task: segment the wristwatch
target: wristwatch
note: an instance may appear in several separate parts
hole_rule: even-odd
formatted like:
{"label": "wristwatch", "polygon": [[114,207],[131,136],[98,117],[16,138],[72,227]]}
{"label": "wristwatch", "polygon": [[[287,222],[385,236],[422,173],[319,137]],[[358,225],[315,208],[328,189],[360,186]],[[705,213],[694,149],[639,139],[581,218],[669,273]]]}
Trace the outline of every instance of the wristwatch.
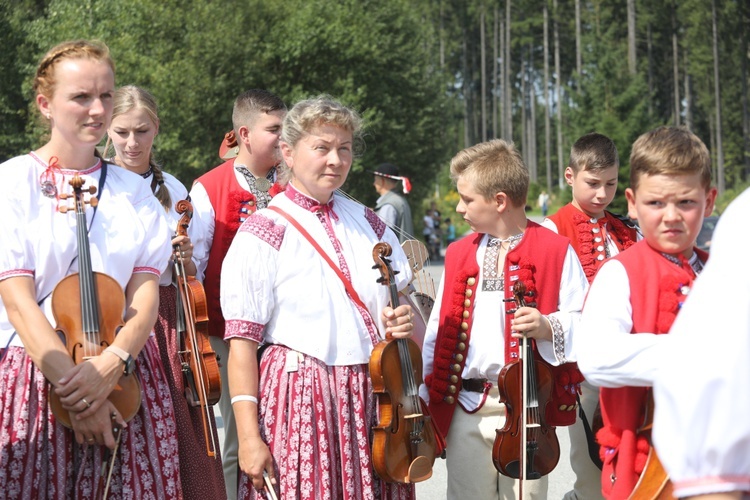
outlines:
{"label": "wristwatch", "polygon": [[105,349],[104,352],[109,352],[115,355],[121,359],[124,364],[124,368],[123,372],[126,377],[132,374],[135,368],[135,362],[133,357],[126,351],[114,345],[111,345]]}

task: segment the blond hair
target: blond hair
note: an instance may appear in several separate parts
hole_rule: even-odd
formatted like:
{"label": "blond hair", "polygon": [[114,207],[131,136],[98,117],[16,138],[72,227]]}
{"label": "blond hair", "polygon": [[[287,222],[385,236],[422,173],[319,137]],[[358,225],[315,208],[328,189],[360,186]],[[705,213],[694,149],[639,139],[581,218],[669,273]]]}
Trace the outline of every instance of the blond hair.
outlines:
{"label": "blond hair", "polygon": [[[132,85],[129,85],[118,88],[115,92],[114,99],[112,120],[119,116],[136,109],[141,109],[145,111],[149,118],[156,127],[159,123],[158,112],[158,105],[154,96],[148,90]],[[153,174],[152,191],[163,207],[168,211],[172,208],[172,200],[168,189],[164,188],[164,179],[163,172],[160,165],[154,159],[153,151],[149,151],[149,165]]]}
{"label": "blond hair", "polygon": [[[315,128],[325,125],[332,125],[351,133],[353,138],[353,144],[356,150],[361,144],[362,119],[356,111],[345,106],[341,103],[328,95],[321,95],[317,97],[301,101],[295,104],[285,117],[282,128],[281,141],[294,148],[299,141],[312,132]],[[280,173],[282,183],[288,181],[291,175],[290,168],[282,161]],[[355,155],[359,152],[353,151]]]}
{"label": "blond hair", "polygon": [[645,133],[638,138],[633,145],[630,160],[630,188],[636,191],[640,178],[644,175],[661,175],[672,176],[700,174],[701,184],[707,191],[711,184],[711,160],[707,147],[698,137],[687,129],[682,127],[671,127],[663,126]]}
{"label": "blond hair", "polygon": [[501,139],[495,139],[465,149],[456,154],[451,161],[450,168],[451,178],[455,182],[462,178],[470,182],[475,190],[487,200],[491,200],[499,192],[504,192],[516,207],[525,206],[529,183],[529,174],[520,154],[512,144]]}

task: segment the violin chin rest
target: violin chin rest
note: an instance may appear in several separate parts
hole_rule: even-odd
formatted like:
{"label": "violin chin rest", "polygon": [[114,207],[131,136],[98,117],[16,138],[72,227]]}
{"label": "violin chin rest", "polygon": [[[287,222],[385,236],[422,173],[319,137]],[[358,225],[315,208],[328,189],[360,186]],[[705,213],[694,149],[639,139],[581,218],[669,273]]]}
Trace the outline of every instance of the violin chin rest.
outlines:
{"label": "violin chin rest", "polygon": [[409,465],[408,475],[405,482],[412,483],[420,482],[430,478],[432,475],[432,468],[433,464],[426,456],[419,456]]}

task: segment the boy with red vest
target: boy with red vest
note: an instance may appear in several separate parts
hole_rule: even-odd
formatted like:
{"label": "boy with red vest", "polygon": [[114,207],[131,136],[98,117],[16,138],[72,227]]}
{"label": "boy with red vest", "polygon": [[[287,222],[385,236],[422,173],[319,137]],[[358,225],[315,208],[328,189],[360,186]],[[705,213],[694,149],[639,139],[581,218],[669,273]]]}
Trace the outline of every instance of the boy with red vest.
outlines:
{"label": "boy with red vest", "polygon": [[236,144],[222,144],[222,150],[236,151],[236,155],[196,180],[190,194],[196,218],[205,237],[194,243],[198,278],[203,280],[208,302],[210,344],[220,360],[222,393],[219,404],[224,426],[225,436],[222,451],[224,474],[229,500],[235,499],[237,494],[237,433],[229,395],[227,367],[228,345],[224,340],[224,319],[220,305],[220,278],[223,260],[236,233],[243,221],[259,208],[265,208],[273,195],[281,189],[276,182],[276,166],[280,162],[279,139],[286,108],[282,100],[267,90],[253,89],[240,94],[235,101],[232,116]]}
{"label": "boy with red vest", "polygon": [[[578,319],[587,283],[579,262],[568,240],[527,219],[525,209],[529,180],[528,171],[516,148],[502,140],[493,140],[461,151],[451,161],[451,174],[461,198],[456,209],[476,232],[448,246],[437,302],[430,318],[423,347],[424,381],[421,394],[428,403],[434,422],[447,439],[448,498],[509,498],[517,481],[498,474],[492,460],[492,449],[497,429],[504,425],[506,406],[499,402],[497,383],[501,368],[519,356],[519,332],[534,339],[536,358],[552,365],[554,381],[549,402],[544,410],[547,425],[571,425],[575,420],[576,394],[578,372],[566,362],[571,350],[571,333]],[[521,280],[537,306],[516,308],[512,301],[514,284]],[[528,482],[524,491],[546,497],[547,476]]]}
{"label": "boy with red vest", "polygon": [[[619,157],[615,144],[610,138],[598,133],[589,133],[578,139],[572,147],[568,165],[565,171],[565,180],[571,188],[573,200],[544,221],[542,225],[568,238],[577,254],[589,282],[593,279],[596,272],[606,259],[619,253],[639,240],[638,230],[626,224],[617,216],[606,210],[616,193],[618,183]],[[594,500],[601,498],[600,471],[589,456],[589,438],[582,419],[575,423],[568,428],[570,439],[570,464],[576,476],[575,487],[564,496],[562,500]],[[591,423],[599,398],[598,388],[585,381],[581,385],[580,403],[584,412],[587,424]]]}
{"label": "boy with red vest", "polygon": [[662,360],[664,339],[689,291],[693,281],[707,260],[707,254],[694,247],[704,217],[712,212],[717,191],[711,187],[711,165],[708,150],[698,137],[684,128],[662,127],[642,135],[634,142],[630,160],[630,187],[626,191],[630,217],[638,220],[644,239],[603,264],[590,287],[576,340],[575,352],[581,371],[590,382],[601,387],[600,402],[604,426],[597,434],[603,466],[601,478],[603,496],[609,499],[626,499],[635,489],[649,453],[650,437],[646,429],[651,417],[651,385]]}

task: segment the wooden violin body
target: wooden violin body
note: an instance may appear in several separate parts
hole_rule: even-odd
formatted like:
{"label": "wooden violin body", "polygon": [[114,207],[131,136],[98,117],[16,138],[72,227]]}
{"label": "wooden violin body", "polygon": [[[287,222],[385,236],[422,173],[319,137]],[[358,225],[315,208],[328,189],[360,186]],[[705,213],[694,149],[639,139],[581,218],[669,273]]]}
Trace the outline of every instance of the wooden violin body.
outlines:
{"label": "wooden violin body", "polygon": [[[506,419],[503,428],[497,430],[492,454],[494,466],[503,475],[520,480],[519,491],[519,498],[523,498],[523,481],[538,479],[552,471],[559,461],[560,449],[554,427],[547,425],[545,417],[546,407],[554,386],[554,380],[551,371],[547,365],[536,360],[531,340],[523,337],[519,351],[520,356],[503,367],[498,378],[498,385],[501,401],[506,405]],[[518,279],[513,288],[514,299],[518,308],[527,306],[525,301],[526,289],[522,281]]]}
{"label": "wooden violin body", "polygon": [[673,493],[673,485],[662,465],[653,447],[650,447],[646,464],[637,484],[633,492],[630,496],[628,500],[677,500]]}
{"label": "wooden violin body", "polygon": [[[187,275],[181,254],[176,247],[173,256],[176,281],[178,292],[178,323],[177,328],[180,340],[179,353],[185,384],[185,396],[190,406],[203,408],[202,418],[208,456],[215,456],[216,447],[214,442],[212,417],[209,413],[209,408],[218,402],[221,396],[221,377],[217,357],[210,344],[208,330],[208,312],[207,299],[203,285],[192,276]],[[189,223],[192,213],[192,206],[186,199],[176,203],[176,211],[183,215],[178,223],[176,234],[186,236]]]}
{"label": "wooden violin body", "polygon": [[[513,360],[502,369],[498,379],[500,399],[506,406],[506,420],[503,428],[498,429],[492,452],[493,462],[497,470],[504,475],[516,479],[520,479],[520,450],[524,440],[527,451],[527,461],[525,469],[525,479],[537,479],[550,473],[557,465],[560,453],[558,440],[554,428],[548,427],[544,421],[544,406],[534,409],[526,408],[526,413],[521,405],[522,397],[521,392],[523,364],[520,360]],[[544,364],[535,362],[533,368],[536,372],[537,393],[538,401],[549,401],[554,382],[551,370]],[[526,436],[523,435],[521,418],[526,418]]]}
{"label": "wooden violin body", "polygon": [[[668,475],[660,461],[654,448],[650,445],[647,461],[636,485],[628,500],[676,500],[673,494],[673,484],[669,479]],[[654,404],[653,395],[650,391],[646,401],[646,416],[644,420],[644,425],[638,429],[638,433],[650,433],[653,425]]]}
{"label": "wooden violin body", "polygon": [[[412,483],[426,480],[432,476],[432,468],[436,456],[437,442],[434,428],[423,401],[417,393],[422,380],[422,356],[418,345],[409,339],[386,339],[375,346],[369,364],[374,393],[377,397],[379,412],[378,424],[373,427],[372,457],[374,469],[384,481],[399,483]],[[394,274],[386,257],[391,254],[391,247],[385,243],[378,243],[373,250],[373,258],[381,270],[381,283],[390,286],[391,303],[394,308],[398,305],[398,292],[393,278]]]}
{"label": "wooden violin body", "polygon": [[195,278],[191,277],[185,282],[178,285],[187,292],[188,301],[193,305],[188,307],[193,313],[194,336],[190,334],[190,338],[183,338],[183,345],[180,350],[183,367],[187,384],[185,394],[188,401],[192,406],[204,406],[199,395],[200,390],[195,378],[197,374],[203,374],[202,380],[206,395],[206,404],[211,406],[217,403],[221,396],[221,377],[216,355],[209,343],[207,302],[203,286]]}
{"label": "wooden violin body", "polygon": [[[123,291],[118,282],[108,275],[92,271],[82,189],[84,181],[76,175],[70,182],[75,191],[79,257],[79,273],[69,275],[61,280],[56,286],[51,297],[52,310],[56,323],[56,329],[65,339],[66,347],[76,365],[99,355],[114,341],[116,334],[124,324],[125,299]],[[122,377],[108,397],[125,421],[130,421],[141,406],[141,388],[136,374]],[[54,391],[50,391],[50,406],[56,418],[66,427],[71,428],[71,418],[69,412],[64,410],[59,397]],[[88,189],[92,196],[96,189],[92,187]],[[91,202],[95,207],[96,199],[92,198]],[[61,195],[61,199],[67,199],[66,195]]]}

